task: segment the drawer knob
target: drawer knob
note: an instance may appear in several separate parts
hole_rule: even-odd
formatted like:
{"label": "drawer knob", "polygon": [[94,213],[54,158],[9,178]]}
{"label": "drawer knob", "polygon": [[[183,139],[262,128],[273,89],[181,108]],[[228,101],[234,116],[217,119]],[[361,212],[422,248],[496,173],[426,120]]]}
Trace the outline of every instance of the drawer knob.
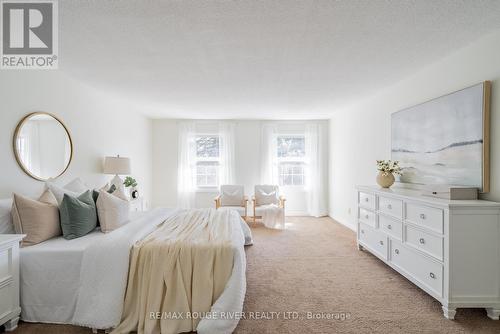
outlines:
{"label": "drawer knob", "polygon": [[399,254],[399,249],[395,249],[394,253],[395,251],[395,254]]}
{"label": "drawer knob", "polygon": [[420,238],[419,240],[420,244],[424,244],[425,242],[424,238]]}
{"label": "drawer knob", "polygon": [[364,218],[369,219],[369,215],[368,214],[364,216],[366,217]]}
{"label": "drawer knob", "polygon": [[384,245],[384,243],[381,239],[380,244],[380,245]]}
{"label": "drawer knob", "polygon": [[366,232],[362,229],[361,232],[363,234]]}
{"label": "drawer knob", "polygon": [[431,278],[435,279],[436,278],[435,274],[431,272],[429,275]]}
{"label": "drawer knob", "polygon": [[365,197],[365,202],[369,202],[369,198],[367,197]]}
{"label": "drawer knob", "polygon": [[426,217],[425,214],[421,213],[423,214],[420,214],[420,218],[423,219],[427,218]]}
{"label": "drawer knob", "polygon": [[390,211],[392,209],[392,205],[390,204],[388,204],[387,207]]}
{"label": "drawer knob", "polygon": [[386,227],[390,230],[393,228],[391,227],[393,226],[389,225]]}

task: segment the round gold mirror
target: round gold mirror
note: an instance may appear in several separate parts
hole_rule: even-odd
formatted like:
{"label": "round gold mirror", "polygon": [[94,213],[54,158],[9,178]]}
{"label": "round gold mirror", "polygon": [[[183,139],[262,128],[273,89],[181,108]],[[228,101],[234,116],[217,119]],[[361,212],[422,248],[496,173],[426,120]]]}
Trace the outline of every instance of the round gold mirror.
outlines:
{"label": "round gold mirror", "polygon": [[63,122],[53,115],[45,112],[35,112],[24,117],[18,124],[14,134],[13,143],[14,154],[18,163],[25,173],[38,180],[45,181],[51,178],[56,178],[64,173],[67,169],[72,159],[73,151],[72,142],[70,134]]}

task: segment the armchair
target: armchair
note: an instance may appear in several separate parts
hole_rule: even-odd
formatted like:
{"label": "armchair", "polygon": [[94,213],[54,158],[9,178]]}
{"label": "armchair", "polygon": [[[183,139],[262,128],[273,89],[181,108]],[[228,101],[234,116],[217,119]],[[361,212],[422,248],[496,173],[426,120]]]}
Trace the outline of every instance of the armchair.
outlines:
{"label": "armchair", "polygon": [[247,213],[248,197],[244,195],[244,187],[239,185],[221,185],[220,190],[220,194],[214,198],[216,209],[232,209],[238,211],[241,216],[246,220],[247,218]]}
{"label": "armchair", "polygon": [[255,193],[252,197],[253,209],[253,222],[255,223],[257,218],[262,218],[261,209],[263,205],[275,204],[277,205],[285,211],[285,206],[286,198],[279,194],[279,186],[275,185],[255,185]]}

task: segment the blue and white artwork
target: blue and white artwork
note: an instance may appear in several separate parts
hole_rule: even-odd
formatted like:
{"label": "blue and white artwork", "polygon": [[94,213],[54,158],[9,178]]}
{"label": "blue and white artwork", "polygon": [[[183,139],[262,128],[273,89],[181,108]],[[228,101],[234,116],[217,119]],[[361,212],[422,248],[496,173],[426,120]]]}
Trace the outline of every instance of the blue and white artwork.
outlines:
{"label": "blue and white artwork", "polygon": [[405,183],[432,185],[454,185],[471,186],[483,189],[483,147],[484,143],[483,128],[483,99],[484,83],[462,90],[392,114],[391,124],[392,128],[392,160],[399,160],[404,172],[399,181]]}

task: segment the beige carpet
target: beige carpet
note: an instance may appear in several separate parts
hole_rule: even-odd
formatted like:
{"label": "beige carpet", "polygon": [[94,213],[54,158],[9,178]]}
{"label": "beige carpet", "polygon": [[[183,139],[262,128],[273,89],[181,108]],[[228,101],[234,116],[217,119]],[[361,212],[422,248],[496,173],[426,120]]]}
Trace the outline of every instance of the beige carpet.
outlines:
{"label": "beige carpet", "polygon": [[[455,322],[443,319],[439,303],[371,255],[357,250],[354,232],[326,218],[319,219],[294,217],[287,219],[288,227],[287,231],[275,231],[266,229],[261,226],[252,226],[255,242],[254,246],[247,247],[247,295],[244,309],[247,319],[241,321],[235,333],[427,333],[500,333],[500,322],[490,320],[483,309],[458,310]],[[67,326],[32,324],[22,323],[14,333],[90,333],[89,329]],[[307,319],[307,311],[316,316],[334,317],[334,319]],[[291,318],[298,315],[300,319],[285,319],[284,312]],[[283,312],[277,315],[269,312]],[[345,320],[338,320],[342,315]]]}

